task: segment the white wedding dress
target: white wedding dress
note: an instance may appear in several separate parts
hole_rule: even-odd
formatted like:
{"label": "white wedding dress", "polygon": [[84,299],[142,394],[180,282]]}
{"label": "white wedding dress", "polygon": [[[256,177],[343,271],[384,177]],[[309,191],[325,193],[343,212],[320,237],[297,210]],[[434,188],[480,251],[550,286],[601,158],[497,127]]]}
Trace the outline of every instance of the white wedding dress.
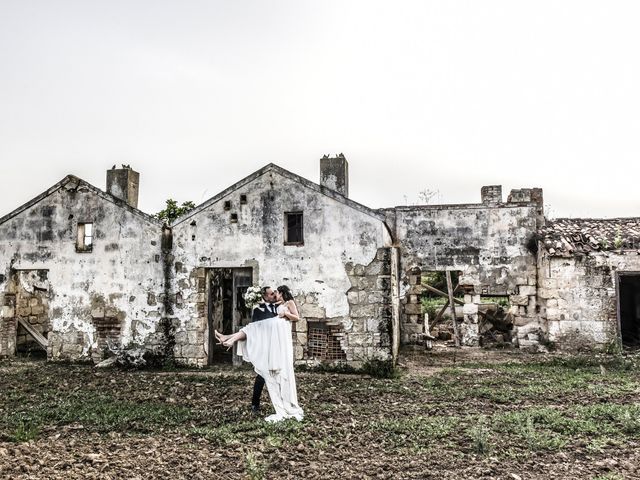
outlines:
{"label": "white wedding dress", "polygon": [[[290,418],[302,420],[304,414],[303,409],[298,405],[297,392],[293,364],[293,351],[291,322],[284,318],[277,316],[264,320],[256,321],[249,324],[241,329],[247,336],[246,340],[237,342],[237,354],[242,356],[244,360],[253,364],[255,372],[264,378],[275,413],[264,419],[270,422],[274,422]],[[289,312],[288,308],[284,305],[278,305],[278,316],[284,311]]]}

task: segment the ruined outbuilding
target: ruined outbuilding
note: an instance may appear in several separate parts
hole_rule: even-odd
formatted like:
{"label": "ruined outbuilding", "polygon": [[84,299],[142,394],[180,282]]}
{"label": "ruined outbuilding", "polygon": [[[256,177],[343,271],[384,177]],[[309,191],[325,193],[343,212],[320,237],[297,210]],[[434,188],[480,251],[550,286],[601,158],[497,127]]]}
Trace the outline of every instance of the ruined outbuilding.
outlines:
{"label": "ruined outbuilding", "polygon": [[[541,188],[513,189],[504,201],[501,186],[483,186],[478,204],[403,206],[374,210],[349,199],[349,167],[344,155],[321,158],[319,184],[270,163],[167,225],[137,209],[140,175],[127,166],[107,170],[106,192],[71,175],[0,220],[0,356],[41,349],[52,360],[100,360],[117,349],[141,345],[155,355],[198,366],[240,359],[221,350],[213,340],[212,330],[235,331],[250,319],[241,294],[251,285],[291,285],[302,315],[293,333],[295,357],[298,363],[347,362],[357,365],[370,359],[394,359],[401,343],[412,343],[418,334],[429,334],[421,302],[426,291],[438,291],[424,282],[426,272],[456,272],[454,323],[461,345],[478,345],[492,326],[508,326],[508,335],[499,336],[513,346],[535,348],[553,344],[561,348],[606,348],[613,344],[640,345],[640,221],[633,219],[599,220],[545,220]],[[499,299],[502,306],[492,311],[486,300]]]}

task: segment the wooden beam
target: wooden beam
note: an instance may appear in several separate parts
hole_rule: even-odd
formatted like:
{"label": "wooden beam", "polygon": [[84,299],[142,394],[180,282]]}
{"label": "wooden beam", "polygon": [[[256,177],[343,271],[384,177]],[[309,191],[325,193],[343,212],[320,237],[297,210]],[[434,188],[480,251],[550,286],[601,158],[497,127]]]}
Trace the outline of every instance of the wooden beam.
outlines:
{"label": "wooden beam", "polygon": [[32,327],[28,322],[21,318],[17,318],[18,322],[34,339],[38,344],[46,350],[48,346],[48,340]]}
{"label": "wooden beam", "polygon": [[[455,344],[458,348],[460,345],[460,341],[456,316],[455,309],[455,303],[454,292],[451,277],[451,273],[448,269],[445,273],[446,273],[446,277],[448,293],[449,303],[451,309],[452,315],[452,319],[454,330]],[[459,303],[464,304],[464,302],[459,301]]]}
{"label": "wooden beam", "polygon": [[[446,293],[429,285],[425,284],[421,285],[426,288],[428,290],[439,295],[444,297],[448,297],[448,293]],[[461,305],[465,305],[463,301],[458,299],[454,299],[456,304],[457,303]]]}

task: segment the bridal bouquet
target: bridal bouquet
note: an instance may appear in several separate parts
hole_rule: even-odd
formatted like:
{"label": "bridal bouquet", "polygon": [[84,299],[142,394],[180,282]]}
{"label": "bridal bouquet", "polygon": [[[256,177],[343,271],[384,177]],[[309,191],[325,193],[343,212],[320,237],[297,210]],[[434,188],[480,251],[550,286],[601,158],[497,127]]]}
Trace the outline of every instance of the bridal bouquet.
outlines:
{"label": "bridal bouquet", "polygon": [[263,300],[261,288],[256,286],[252,286],[247,289],[243,296],[245,303],[246,307],[251,311],[255,306]]}

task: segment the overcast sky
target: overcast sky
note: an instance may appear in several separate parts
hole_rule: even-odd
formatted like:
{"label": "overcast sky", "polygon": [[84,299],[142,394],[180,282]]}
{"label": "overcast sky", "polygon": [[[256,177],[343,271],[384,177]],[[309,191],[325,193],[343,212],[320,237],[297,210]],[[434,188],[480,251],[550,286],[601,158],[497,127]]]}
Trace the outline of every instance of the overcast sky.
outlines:
{"label": "overcast sky", "polygon": [[343,152],[350,163],[350,197],[373,208],[417,203],[420,190],[439,191],[430,203],[478,203],[481,185],[502,184],[505,198],[511,188],[543,187],[548,216],[598,217],[640,216],[640,2],[636,1],[372,1],[242,1],[180,1],[0,0],[0,158],[1,164],[0,215],[4,215],[71,173],[105,189],[105,171],[114,164],[129,164],[141,174],[140,208],[151,214],[161,209],[167,197],[200,203],[271,161],[317,183],[321,155]]}

